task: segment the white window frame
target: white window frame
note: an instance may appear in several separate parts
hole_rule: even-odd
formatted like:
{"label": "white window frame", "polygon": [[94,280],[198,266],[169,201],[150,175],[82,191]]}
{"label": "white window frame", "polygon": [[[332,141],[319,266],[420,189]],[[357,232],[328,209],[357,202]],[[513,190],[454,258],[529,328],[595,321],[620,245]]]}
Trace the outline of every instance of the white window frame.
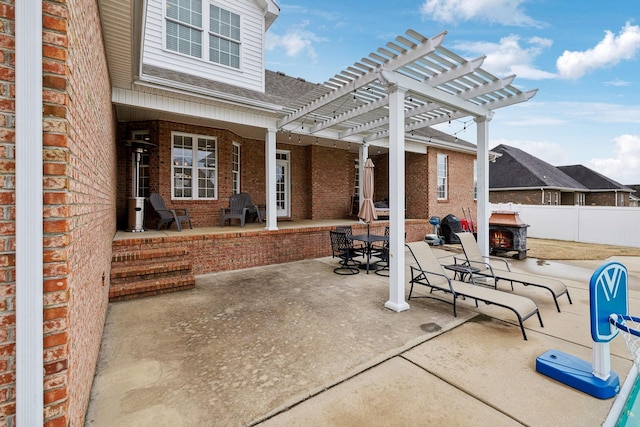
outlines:
{"label": "white window frame", "polygon": [[554,197],[555,203],[553,204],[558,205],[559,205],[559,192],[555,192],[555,196]]}
{"label": "white window frame", "polygon": [[232,145],[232,194],[239,194],[241,191],[241,146],[238,142],[233,142]]}
{"label": "white window frame", "polygon": [[[186,133],[173,131],[171,135],[171,194],[172,200],[217,200],[218,196],[218,147],[217,138],[206,135]],[[175,136],[183,138],[192,138],[190,153],[181,154],[177,150]],[[200,180],[204,181],[213,181],[213,194],[209,197],[200,195]],[[176,192],[185,188],[191,188],[191,196],[176,195]],[[213,152],[213,158],[209,158],[210,163],[202,164],[202,160],[207,152]],[[205,177],[200,177],[200,174],[194,172],[194,167],[198,171],[202,170],[207,171],[213,176]],[[207,150],[202,150],[197,149],[200,143],[205,143]],[[189,168],[191,173],[182,177],[176,175],[180,173],[185,174]],[[185,184],[182,186],[177,186],[178,181]],[[182,158],[182,164],[179,163]]]}
{"label": "white window frame", "polygon": [[[163,27],[163,45],[165,50],[175,54],[184,56],[238,71],[242,69],[242,40],[243,16],[237,11],[233,10],[227,5],[223,5],[214,1],[206,0],[201,0],[201,8],[200,13],[201,19],[200,26],[189,23],[167,15],[170,0],[164,0],[163,5],[164,14]],[[167,41],[168,37],[168,23],[173,23],[193,31],[197,31],[200,35],[200,48],[198,54],[189,53],[189,54],[169,48]],[[213,32],[211,25],[211,10],[213,7],[217,8],[234,16],[238,17],[238,36],[237,40],[232,34],[227,35],[220,32]],[[237,64],[233,64],[230,56],[228,61],[217,61],[211,60],[211,50],[213,45],[212,41],[214,38],[237,46]],[[232,53],[222,50],[223,55]],[[233,55],[235,58],[235,51]]]}
{"label": "white window frame", "polygon": [[439,153],[437,155],[437,200],[448,200],[448,155]]}
{"label": "white window frame", "polygon": [[552,203],[552,192],[550,191],[548,191],[547,196],[548,196],[547,199],[547,205],[551,205]]}

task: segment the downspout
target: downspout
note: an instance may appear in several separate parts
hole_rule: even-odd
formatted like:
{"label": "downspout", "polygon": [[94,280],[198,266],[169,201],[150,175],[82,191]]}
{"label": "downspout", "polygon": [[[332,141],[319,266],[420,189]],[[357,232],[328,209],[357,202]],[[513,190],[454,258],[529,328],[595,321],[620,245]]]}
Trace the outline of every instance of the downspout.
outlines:
{"label": "downspout", "polygon": [[21,0],[15,2],[15,44],[16,48],[15,67],[15,139],[16,145],[15,162],[16,256],[15,267],[16,273],[16,322],[15,331],[16,353],[16,417],[20,425],[29,426],[43,425],[43,379],[43,215],[43,158],[42,154],[43,146],[42,45],[42,0]]}

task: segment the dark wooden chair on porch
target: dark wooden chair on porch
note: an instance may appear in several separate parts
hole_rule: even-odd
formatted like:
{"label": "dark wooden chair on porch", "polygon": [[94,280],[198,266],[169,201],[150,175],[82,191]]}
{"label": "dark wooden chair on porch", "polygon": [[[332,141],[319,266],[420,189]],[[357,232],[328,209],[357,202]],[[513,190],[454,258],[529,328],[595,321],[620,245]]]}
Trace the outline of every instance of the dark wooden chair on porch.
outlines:
{"label": "dark wooden chair on porch", "polygon": [[248,193],[243,192],[232,196],[230,199],[228,208],[221,208],[221,227],[223,227],[228,219],[231,224],[231,219],[239,219],[240,221],[241,227],[244,227],[247,220],[258,220],[258,222],[262,223],[261,211],[258,205],[254,204],[251,197]]}
{"label": "dark wooden chair on porch", "polygon": [[160,217],[157,227],[158,231],[163,224],[167,224],[167,228],[168,230],[174,221],[179,232],[182,231],[182,222],[188,222],[190,228],[193,228],[191,222],[187,209],[181,208],[167,209],[164,200],[160,194],[156,193],[152,193],[149,199],[152,206]]}

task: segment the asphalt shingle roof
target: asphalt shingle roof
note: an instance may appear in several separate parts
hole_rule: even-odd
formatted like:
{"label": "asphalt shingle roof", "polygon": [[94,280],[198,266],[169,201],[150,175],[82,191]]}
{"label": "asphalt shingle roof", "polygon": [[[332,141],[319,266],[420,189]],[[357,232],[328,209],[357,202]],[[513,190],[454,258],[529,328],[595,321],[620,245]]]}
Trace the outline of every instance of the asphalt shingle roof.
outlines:
{"label": "asphalt shingle roof", "polygon": [[554,166],[519,149],[505,145],[499,145],[490,151],[503,155],[490,164],[489,171],[489,189],[510,188],[545,188],[586,190],[586,187]]}
{"label": "asphalt shingle roof", "polygon": [[576,165],[560,166],[557,168],[577,181],[578,181],[591,190],[621,190],[630,191],[633,190],[601,174],[582,165]]}

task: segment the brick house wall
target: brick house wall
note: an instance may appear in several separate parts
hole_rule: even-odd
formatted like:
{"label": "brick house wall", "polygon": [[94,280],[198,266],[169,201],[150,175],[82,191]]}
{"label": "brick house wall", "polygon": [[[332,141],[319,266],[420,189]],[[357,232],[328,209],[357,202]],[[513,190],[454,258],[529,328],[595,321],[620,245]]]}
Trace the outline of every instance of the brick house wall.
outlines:
{"label": "brick house wall", "polygon": [[[476,203],[473,192],[474,187],[473,166],[476,155],[437,148],[429,148],[427,155],[428,157],[428,182],[430,187],[427,192],[429,200],[429,208],[428,217],[435,216],[441,219],[447,215],[452,214],[463,220],[462,209],[464,207],[468,215],[468,209],[471,209],[474,222],[477,222],[477,214]],[[437,200],[437,154],[444,154],[448,156],[448,188],[446,200]]]}
{"label": "brick house wall", "polygon": [[489,191],[489,197],[490,203],[517,203],[533,205],[541,205],[542,195],[540,190],[519,190],[517,191]]}
{"label": "brick house wall", "polygon": [[[207,227],[220,225],[220,208],[229,206],[229,199],[232,194],[232,180],[231,171],[233,142],[241,145],[241,190],[249,193],[256,204],[266,204],[265,179],[265,156],[264,141],[244,138],[228,130],[166,121],[120,123],[118,130],[117,164],[118,172],[117,221],[119,230],[127,229],[127,209],[128,199],[131,195],[131,151],[122,141],[130,139],[132,131],[149,130],[150,141],[158,145],[149,150],[150,192],[160,192],[169,208],[188,208],[194,226]],[[345,150],[311,145],[304,146],[293,143],[278,142],[275,148],[289,152],[290,160],[291,196],[291,219],[324,219],[347,218],[349,214],[351,197],[354,191],[355,173],[354,161],[358,155]],[[218,154],[218,200],[171,200],[171,135],[173,131],[216,137]],[[148,204],[145,208],[145,228],[155,228],[159,218]]]}
{"label": "brick house wall", "polygon": [[[115,177],[114,124],[110,100],[111,96],[97,5],[94,0],[69,0],[65,2],[43,0],[43,162],[44,296],[44,367],[44,417],[46,426],[82,425],[89,399],[107,307],[108,285],[104,280],[110,269],[111,241],[115,232]],[[0,302],[0,315],[3,320],[0,337],[0,425],[15,426],[15,212],[13,203],[15,143],[14,132],[14,42],[13,37],[14,1],[0,3],[0,52],[3,112],[0,116],[3,164],[2,193],[4,202],[3,271],[0,286],[3,298]]]}
{"label": "brick house wall", "polygon": [[[98,5],[94,0],[68,0],[66,10],[57,2],[51,2],[54,11],[68,14],[67,21],[68,56],[66,62],[67,89],[66,93],[68,130],[66,143],[51,149],[65,152],[68,157],[64,178],[66,187],[52,189],[52,199],[48,198],[49,188],[45,188],[45,214],[50,213],[54,224],[64,223],[64,232],[58,229],[47,231],[45,246],[51,248],[51,268],[44,268],[52,273],[45,285],[54,286],[53,299],[46,298],[55,313],[64,309],[64,295],[68,297],[68,326],[66,348],[68,355],[67,388],[57,387],[58,377],[51,375],[50,392],[45,392],[45,404],[49,404],[47,397],[51,396],[51,408],[63,401],[62,396],[67,392],[67,405],[66,422],[70,425],[81,425],[84,421],[105,323],[109,288],[108,278],[111,266],[111,241],[116,230],[115,217],[116,178],[115,143],[115,122],[111,102],[111,89],[104,48]],[[51,340],[61,342],[60,348],[52,348],[45,354],[51,354],[51,366],[59,366],[57,358],[64,361],[63,351],[57,355],[64,346],[65,331],[51,331]],[[67,276],[67,292],[59,287]],[[62,421],[52,420],[51,425],[60,425]],[[54,330],[59,327],[54,320]]]}
{"label": "brick house wall", "polygon": [[10,426],[15,424],[15,376],[16,372],[15,347],[15,200],[15,126],[15,65],[14,61],[15,45],[13,29],[15,16],[14,3],[11,1],[0,5],[0,83],[0,166],[0,206],[2,214],[0,223],[2,252],[0,256],[1,265],[0,278],[0,424]]}
{"label": "brick house wall", "polygon": [[[132,130],[149,130],[151,141],[158,145],[150,150],[150,191],[162,194],[169,208],[188,208],[194,226],[201,227],[219,226],[220,220],[220,209],[228,206],[232,190],[231,167],[233,142],[241,145],[241,190],[250,193],[255,204],[266,204],[264,141],[244,138],[228,130],[166,121],[151,121],[119,124],[118,139],[122,141],[130,138]],[[357,153],[338,148],[277,142],[277,150],[287,150],[290,155],[291,197],[291,220],[349,218],[351,210],[351,197],[354,193]],[[406,218],[427,219],[432,216],[443,217],[450,213],[460,216],[461,207],[470,208],[475,207],[473,196],[473,162],[476,155],[445,150],[430,149],[427,155],[415,153],[405,153],[405,188],[407,203]],[[173,131],[210,136],[217,139],[218,161],[218,200],[171,200],[171,135]],[[127,200],[131,192],[131,158],[129,149],[123,144],[118,143],[118,183],[117,216],[119,229],[127,229]],[[388,197],[388,154],[371,154],[375,169],[375,186],[374,201],[383,200]],[[444,201],[437,200],[435,190],[437,180],[436,169],[438,151],[447,154],[449,161],[449,198]],[[145,208],[145,227],[155,228],[158,218],[150,205]]]}
{"label": "brick house wall", "polygon": [[[621,206],[620,199],[622,193],[624,200],[624,206],[629,206],[629,193],[602,192],[588,192],[585,196],[585,205],[608,206]],[[617,205],[616,202],[616,196],[617,198]]]}

